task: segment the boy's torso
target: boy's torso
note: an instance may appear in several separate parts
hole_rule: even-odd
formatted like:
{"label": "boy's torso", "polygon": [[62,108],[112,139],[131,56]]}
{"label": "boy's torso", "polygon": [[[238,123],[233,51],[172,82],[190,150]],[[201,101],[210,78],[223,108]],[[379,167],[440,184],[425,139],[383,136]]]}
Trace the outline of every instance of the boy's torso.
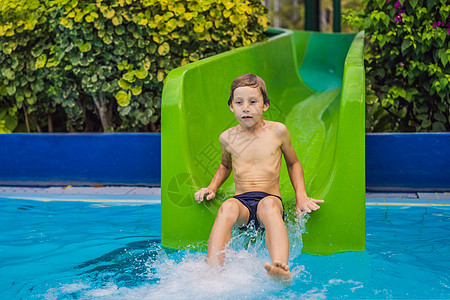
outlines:
{"label": "boy's torso", "polygon": [[268,121],[264,121],[264,124],[253,133],[249,133],[241,130],[239,125],[229,129],[225,133],[225,137],[226,151],[231,155],[233,175],[235,183],[235,194],[239,194],[251,191],[260,191],[276,195],[280,195],[279,186],[279,180],[282,154],[281,147],[282,142],[278,132],[278,126],[280,123]]}

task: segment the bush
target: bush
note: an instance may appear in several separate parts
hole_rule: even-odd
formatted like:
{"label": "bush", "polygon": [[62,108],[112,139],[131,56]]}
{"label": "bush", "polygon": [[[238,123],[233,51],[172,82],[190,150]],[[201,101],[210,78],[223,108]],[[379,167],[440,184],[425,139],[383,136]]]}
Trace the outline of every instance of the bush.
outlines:
{"label": "bush", "polygon": [[365,30],[367,39],[366,44],[365,62],[366,74],[366,131],[399,131],[403,132],[420,131],[450,131],[450,16],[450,5],[447,0],[370,0],[365,2],[365,8],[359,11],[351,10],[343,19],[358,30]]}
{"label": "bush", "polygon": [[2,4],[0,15],[0,75],[0,105],[4,110],[0,115],[0,130],[14,131],[14,118],[19,124],[15,131],[159,131],[161,97],[163,82],[169,71],[182,65],[238,47],[245,46],[265,39],[264,31],[268,28],[267,11],[259,0],[240,2],[225,0],[186,1],[176,0],[99,0],[95,1],[81,0],[8,0]]}

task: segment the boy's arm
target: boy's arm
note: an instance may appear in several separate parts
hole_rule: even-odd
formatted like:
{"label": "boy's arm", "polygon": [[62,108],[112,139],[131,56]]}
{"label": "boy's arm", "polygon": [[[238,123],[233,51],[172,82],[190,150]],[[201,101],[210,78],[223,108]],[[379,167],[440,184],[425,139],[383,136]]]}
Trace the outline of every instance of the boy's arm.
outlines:
{"label": "boy's arm", "polygon": [[281,149],[284,155],[287,167],[291,182],[295,191],[297,205],[296,206],[296,210],[299,214],[305,211],[309,214],[312,210],[316,210],[320,208],[316,203],[322,203],[324,200],[318,200],[308,197],[306,191],[304,180],[304,175],[302,167],[300,162],[291,143],[290,135],[286,127],[283,124],[282,129],[281,137],[282,141]]}
{"label": "boy's arm", "polygon": [[202,202],[206,195],[206,200],[210,200],[214,198],[218,188],[222,185],[229,176],[232,170],[231,165],[231,157],[230,153],[226,150],[226,142],[222,133],[219,138],[220,145],[222,150],[222,158],[221,163],[218,168],[211,182],[207,188],[203,188],[199,190],[199,191],[195,193],[195,199],[198,203]]}

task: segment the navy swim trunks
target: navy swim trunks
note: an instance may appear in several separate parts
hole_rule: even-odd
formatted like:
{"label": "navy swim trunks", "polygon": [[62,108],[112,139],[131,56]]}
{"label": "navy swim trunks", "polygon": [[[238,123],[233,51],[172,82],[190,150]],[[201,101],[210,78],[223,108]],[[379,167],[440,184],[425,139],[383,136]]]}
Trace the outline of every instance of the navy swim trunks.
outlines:
{"label": "navy swim trunks", "polygon": [[[254,221],[255,226],[255,230],[256,229],[260,228],[260,224],[257,218],[256,211],[257,213],[257,206],[260,201],[264,198],[268,196],[273,196],[278,198],[282,201],[282,200],[280,196],[270,194],[263,192],[253,191],[255,192],[248,192],[238,195],[232,197],[240,201],[249,211],[249,220],[247,225],[239,228],[241,229],[245,229],[251,221]],[[283,220],[284,218],[284,207],[283,202],[282,202],[283,208]]]}

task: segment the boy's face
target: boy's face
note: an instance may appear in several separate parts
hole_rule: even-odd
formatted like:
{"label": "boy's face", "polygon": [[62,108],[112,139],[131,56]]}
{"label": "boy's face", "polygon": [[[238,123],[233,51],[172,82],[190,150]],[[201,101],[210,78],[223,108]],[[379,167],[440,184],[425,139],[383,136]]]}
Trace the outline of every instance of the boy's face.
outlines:
{"label": "boy's face", "polygon": [[230,108],[241,125],[247,128],[253,127],[262,121],[263,117],[263,112],[269,108],[269,104],[264,104],[263,98],[258,88],[248,87],[250,86],[245,86],[234,89],[233,98]]}

